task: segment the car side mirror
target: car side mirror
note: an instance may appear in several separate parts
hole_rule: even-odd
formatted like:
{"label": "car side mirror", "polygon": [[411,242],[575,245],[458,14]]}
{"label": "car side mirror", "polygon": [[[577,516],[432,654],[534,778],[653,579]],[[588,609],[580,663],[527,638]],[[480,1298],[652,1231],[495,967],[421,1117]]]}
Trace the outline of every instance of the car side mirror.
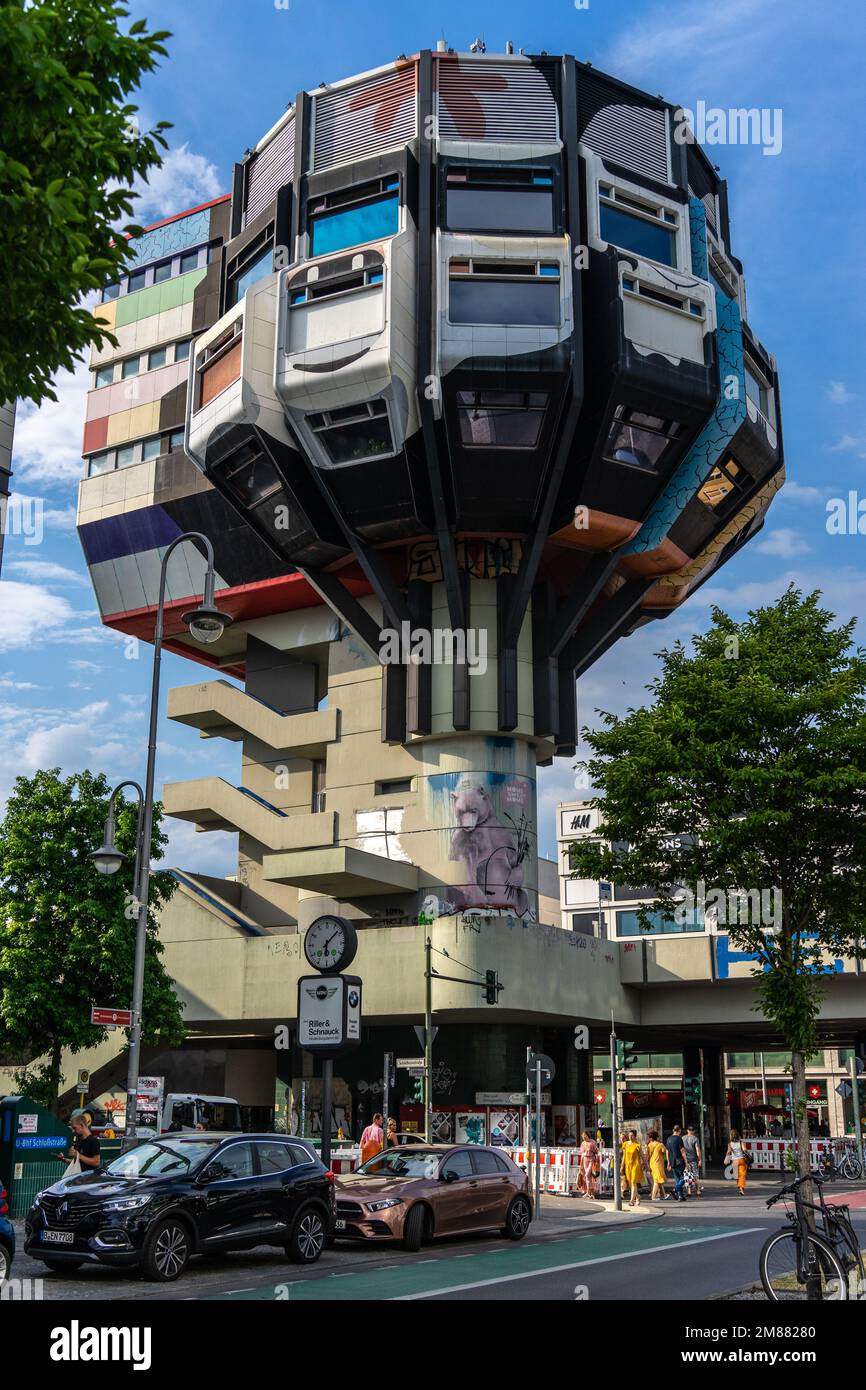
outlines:
{"label": "car side mirror", "polygon": [[441,1180],[449,1184],[456,1182],[459,1176],[455,1170],[445,1170],[441,1176]]}

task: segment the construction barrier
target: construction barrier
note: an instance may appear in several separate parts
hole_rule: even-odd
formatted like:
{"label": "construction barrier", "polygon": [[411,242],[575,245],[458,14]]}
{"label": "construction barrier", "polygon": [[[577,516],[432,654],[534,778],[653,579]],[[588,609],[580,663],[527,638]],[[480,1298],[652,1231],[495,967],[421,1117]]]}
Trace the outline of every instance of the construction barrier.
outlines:
{"label": "construction barrier", "polygon": [[[798,1151],[796,1143],[789,1139],[764,1139],[743,1139],[743,1146],[753,1157],[753,1170],[772,1170],[786,1172],[785,1154]],[[827,1150],[833,1150],[835,1140],[830,1139],[810,1140],[810,1163],[813,1168],[817,1168],[820,1155]],[[735,1177],[732,1166],[728,1164],[725,1170],[725,1177]]]}
{"label": "construction barrier", "polygon": [[[578,1196],[581,1190],[579,1180],[581,1165],[578,1151],[575,1147],[563,1148],[551,1148],[541,1147],[539,1155],[539,1185],[542,1193],[564,1196]],[[600,1148],[600,1174],[596,1182],[596,1195],[603,1196],[613,1193],[613,1150]],[[506,1150],[514,1162],[528,1172],[534,1189],[535,1181],[536,1149],[523,1146]]]}

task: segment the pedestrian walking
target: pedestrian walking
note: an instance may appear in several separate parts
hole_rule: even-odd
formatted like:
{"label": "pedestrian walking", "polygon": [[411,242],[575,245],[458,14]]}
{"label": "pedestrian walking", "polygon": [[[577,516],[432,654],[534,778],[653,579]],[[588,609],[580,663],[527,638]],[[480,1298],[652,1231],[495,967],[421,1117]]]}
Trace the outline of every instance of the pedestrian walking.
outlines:
{"label": "pedestrian walking", "polygon": [[680,1125],[675,1125],[666,1143],[669,1161],[675,1178],[673,1197],[678,1201],[685,1201],[685,1172],[686,1166],[684,1142]]}
{"label": "pedestrian walking", "polygon": [[387,1148],[392,1148],[398,1146],[397,1128],[396,1119],[390,1116],[387,1122],[387,1128],[385,1142]]}
{"label": "pedestrian walking", "polygon": [[621,1174],[630,1188],[630,1198],[629,1205],[636,1208],[640,1203],[639,1187],[645,1182],[645,1177],[642,1162],[642,1151],[636,1130],[632,1130],[622,1146]]}
{"label": "pedestrian walking", "polygon": [[383,1129],[384,1117],[377,1111],[373,1116],[371,1124],[366,1127],[362,1133],[360,1140],[360,1164],[364,1163],[381,1151],[384,1145],[384,1133]]}
{"label": "pedestrian walking", "polygon": [[597,1189],[597,1180],[600,1173],[600,1158],[598,1144],[592,1138],[588,1130],[583,1130],[582,1135],[582,1140],[578,1153],[579,1161],[578,1184],[578,1195],[586,1195],[588,1199],[594,1200]]}
{"label": "pedestrian walking", "polygon": [[690,1192],[702,1197],[703,1191],[700,1181],[700,1168],[702,1157],[701,1142],[694,1125],[689,1125],[683,1138],[686,1169],[685,1180]]}
{"label": "pedestrian walking", "polygon": [[724,1159],[726,1165],[729,1161],[735,1166],[737,1177],[737,1184],[738,1192],[741,1197],[745,1196],[746,1179],[748,1168],[748,1162],[744,1145],[737,1129],[731,1128],[730,1137]]}
{"label": "pedestrian walking", "polygon": [[667,1152],[665,1146],[661,1141],[657,1131],[651,1130],[648,1135],[647,1150],[650,1172],[653,1183],[651,1201],[661,1201],[667,1199],[670,1195],[665,1191],[666,1171],[668,1167]]}

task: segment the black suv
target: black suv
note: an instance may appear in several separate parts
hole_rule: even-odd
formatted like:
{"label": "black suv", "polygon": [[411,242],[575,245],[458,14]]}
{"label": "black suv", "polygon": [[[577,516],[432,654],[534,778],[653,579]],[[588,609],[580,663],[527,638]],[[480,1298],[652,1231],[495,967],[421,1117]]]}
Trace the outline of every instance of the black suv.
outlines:
{"label": "black suv", "polygon": [[186,1133],[142,1141],[105,1167],[59,1181],[37,1196],[26,1218],[24,1251],[54,1271],[70,1271],[89,1261],[115,1266],[139,1266],[147,1278],[164,1283],[179,1277],[192,1254],[213,1254],[265,1244],[283,1247],[290,1261],[313,1264],[335,1224],[334,1178],[307,1142],[287,1135]]}

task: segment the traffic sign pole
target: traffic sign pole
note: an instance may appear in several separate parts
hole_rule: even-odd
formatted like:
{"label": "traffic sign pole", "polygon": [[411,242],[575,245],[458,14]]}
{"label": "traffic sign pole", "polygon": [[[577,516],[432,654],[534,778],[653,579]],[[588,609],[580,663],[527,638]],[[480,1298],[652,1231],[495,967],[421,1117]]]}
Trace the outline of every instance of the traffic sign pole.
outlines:
{"label": "traffic sign pole", "polygon": [[864,1165],[864,1152],[860,1113],[859,1092],[859,1084],[857,1070],[857,1060],[856,1053],[853,1049],[850,1064],[850,1077],[854,1118],[855,1133],[859,1158],[862,1172],[866,1171],[866,1165]]}
{"label": "traffic sign pole", "polygon": [[535,1213],[536,1219],[540,1219],[541,1211],[540,1153],[541,1145],[542,1082],[542,1065],[541,1056],[536,1056],[536,1157],[535,1180]]}
{"label": "traffic sign pole", "polygon": [[622,1211],[622,1198],[620,1180],[620,1156],[617,1079],[617,1039],[612,1017],[612,1030],[610,1036],[611,1103],[612,1142],[613,1152],[613,1189],[615,1210]]}

